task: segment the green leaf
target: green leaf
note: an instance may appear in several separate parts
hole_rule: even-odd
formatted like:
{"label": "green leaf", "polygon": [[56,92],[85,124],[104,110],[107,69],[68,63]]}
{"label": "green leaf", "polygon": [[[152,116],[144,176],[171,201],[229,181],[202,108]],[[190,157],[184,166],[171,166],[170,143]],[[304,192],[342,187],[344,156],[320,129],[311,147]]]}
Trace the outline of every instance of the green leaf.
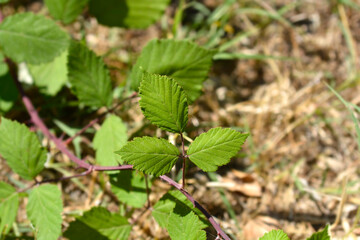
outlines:
{"label": "green leaf", "polygon": [[9,111],[12,107],[14,103],[17,99],[19,94],[15,84],[10,73],[8,73],[0,77],[0,113]]}
{"label": "green leaf", "polygon": [[63,236],[69,239],[70,240],[77,240],[81,239],[92,240],[107,240],[109,239],[98,232],[98,231],[92,228],[81,221],[77,219],[76,220],[72,222],[71,221],[69,226],[65,232],[64,232]]}
{"label": "green leaf", "polygon": [[115,26],[129,28],[145,28],[152,24],[160,18],[165,10],[170,1],[170,0],[103,0],[100,1],[96,0],[90,0],[89,5],[89,10],[91,14],[95,16],[100,23],[109,26]]}
{"label": "green leaf", "polygon": [[185,215],[179,214],[175,211],[170,214],[169,221],[167,228],[167,229],[172,240],[206,240],[206,233],[202,229],[203,224],[202,223],[199,219],[193,212],[189,212],[189,213]]}
{"label": "green leaf", "polygon": [[68,61],[69,80],[72,85],[72,89],[81,102],[88,106],[99,107],[106,106],[110,106],[112,102],[112,96],[111,81],[108,69],[101,58],[96,56],[95,53],[88,49],[85,45],[72,41],[69,52]]}
{"label": "green leaf", "polygon": [[143,206],[147,200],[146,185],[144,177],[140,176],[136,171],[131,171],[125,170],[118,173],[119,174],[114,174],[110,175],[111,191],[117,196],[118,200],[132,207],[139,208]]}
{"label": "green leaf", "polygon": [[3,234],[7,234],[11,228],[14,221],[15,221],[19,205],[19,196],[15,189],[10,185],[4,182],[0,182],[0,236]]}
{"label": "green leaf", "polygon": [[6,3],[10,0],[0,0],[0,4],[5,3]]}
{"label": "green leaf", "polygon": [[0,25],[0,43],[6,55],[16,62],[25,62],[33,64],[38,64],[51,61],[57,56],[58,56],[68,47],[69,37],[55,22],[43,16],[27,12],[28,13],[21,13],[10,16],[4,19],[4,20]]}
{"label": "green leaf", "polygon": [[26,207],[28,217],[35,228],[37,240],[57,240],[61,233],[61,227],[62,219],[61,215],[63,208],[61,196],[61,192],[56,185],[45,184],[47,185],[42,185],[33,189],[30,194],[28,203]]}
{"label": "green leaf", "polygon": [[40,89],[40,91],[46,94],[53,96],[57,94],[65,84],[68,79],[67,61],[68,51],[64,51],[60,56],[55,58],[53,61],[46,63],[38,65],[33,65],[29,64],[28,67],[31,74],[35,83]]}
{"label": "green leaf", "polygon": [[[75,222],[70,223],[70,226],[63,235],[71,240],[85,239],[90,240],[106,239],[115,240],[119,240],[128,239],[131,230],[131,226],[127,219],[118,214],[112,214],[106,209],[102,207],[95,207],[88,211],[83,214],[83,216],[78,218]],[[88,234],[90,230],[93,234]]]}
{"label": "green leaf", "polygon": [[269,232],[265,234],[263,234],[265,235],[258,240],[289,240],[291,239],[287,236],[286,232],[285,234],[282,230],[273,230]]}
{"label": "green leaf", "polygon": [[123,162],[118,154],[115,154],[115,151],[122,147],[127,141],[127,134],[126,127],[120,118],[114,115],[110,115],[103,123],[100,129],[96,133],[93,142],[94,147],[96,150],[96,161],[99,165],[104,166],[114,166],[119,164],[123,164]]}
{"label": "green leaf", "polygon": [[176,147],[164,139],[161,139],[149,137],[144,137],[140,138],[135,138],[133,141],[129,142],[117,152],[122,158],[126,162],[134,165],[134,168],[147,174],[152,174],[156,176],[159,176],[169,172],[172,168],[176,162],[179,157],[180,152]]}
{"label": "green leaf", "polygon": [[331,236],[329,234],[329,225],[326,225],[324,229],[323,230],[313,234],[310,238],[307,238],[307,240],[330,240],[331,238]]}
{"label": "green leaf", "polygon": [[170,40],[154,40],[149,42],[142,51],[131,73],[131,85],[133,89],[137,90],[142,79],[143,72],[156,73],[154,74],[166,75],[176,80],[179,85],[183,88],[188,98],[191,102],[197,99],[201,94],[202,84],[205,79],[212,64],[212,58],[216,51],[206,49],[188,41],[184,40]]}
{"label": "green leaf", "polygon": [[5,61],[5,57],[1,51],[0,54],[0,77],[6,74],[7,72],[8,74],[8,66]]}
{"label": "green leaf", "polygon": [[18,174],[23,178],[29,180],[33,179],[44,167],[45,161],[46,163],[47,153],[46,149],[42,148],[37,137],[35,133],[30,131],[26,126],[15,121],[12,121],[2,117],[0,123],[0,153],[14,172]]}
{"label": "green leaf", "polygon": [[249,134],[243,134],[234,130],[226,128],[213,128],[207,132],[202,134],[196,138],[192,144],[190,145],[187,153],[191,161],[204,171],[216,171],[218,166],[224,165],[229,162],[231,157],[235,156],[236,154],[241,148]]}
{"label": "green leaf", "polygon": [[162,76],[154,74],[150,74],[144,73],[139,92],[140,93],[141,99],[139,103],[146,118],[147,118],[154,124],[164,130],[176,133],[181,133],[183,132],[188,120],[188,106],[185,93],[182,89],[176,82],[176,81],[166,76]]}
{"label": "green leaf", "polygon": [[195,208],[191,202],[180,192],[176,190],[172,190],[167,193],[155,204],[153,208],[152,215],[162,228],[166,228],[169,221],[170,214],[171,214],[177,205],[177,209],[181,208],[183,213],[187,214],[192,211],[199,217],[203,225],[201,227],[202,229],[208,227],[209,223],[206,217],[202,213],[199,209]]}
{"label": "green leaf", "polygon": [[44,1],[49,10],[51,16],[52,16],[57,20],[61,20],[64,24],[68,24],[76,20],[77,16],[81,14],[84,8],[88,2],[88,0],[46,0]]}

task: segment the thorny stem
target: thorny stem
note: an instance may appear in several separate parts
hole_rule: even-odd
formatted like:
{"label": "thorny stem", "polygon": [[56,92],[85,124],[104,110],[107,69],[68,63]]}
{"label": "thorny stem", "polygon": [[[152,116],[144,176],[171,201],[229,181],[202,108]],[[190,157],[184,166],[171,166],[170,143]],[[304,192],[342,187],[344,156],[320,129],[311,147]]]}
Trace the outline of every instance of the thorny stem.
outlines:
{"label": "thorny stem", "polygon": [[[14,62],[7,58],[6,63],[8,64],[10,73],[12,76],[17,88],[20,93],[23,103],[27,111],[30,116],[32,121],[42,132],[46,137],[53,141],[59,150],[63,153],[68,156],[70,160],[77,164],[81,168],[87,169],[84,173],[76,175],[65,177],[65,178],[77,177],[90,174],[93,171],[101,171],[124,170],[129,170],[133,169],[133,165],[109,166],[100,166],[92,165],[78,158],[72,153],[68,150],[64,142],[51,133],[38,114],[31,101],[29,97],[25,93],[20,82],[19,81],[17,75],[17,70],[16,66]],[[160,176],[160,180],[161,179],[177,189],[189,199],[192,202],[193,206],[197,208],[204,214],[220,236],[226,240],[231,240],[224,232],[219,225],[207,210],[194,199],[181,185],[177,183],[166,175]],[[25,191],[38,184],[41,184],[45,182],[36,182],[31,186],[21,191]],[[46,180],[49,182],[54,180]],[[188,156],[184,155],[185,159]],[[183,152],[184,150],[184,144],[183,146]],[[184,142],[182,139],[182,143]]]}

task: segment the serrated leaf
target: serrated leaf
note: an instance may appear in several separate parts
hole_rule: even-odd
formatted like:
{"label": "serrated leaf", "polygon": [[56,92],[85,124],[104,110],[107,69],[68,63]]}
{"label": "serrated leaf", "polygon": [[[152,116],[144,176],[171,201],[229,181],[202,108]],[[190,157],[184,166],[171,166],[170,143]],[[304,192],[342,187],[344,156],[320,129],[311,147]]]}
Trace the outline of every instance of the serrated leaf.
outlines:
{"label": "serrated leaf", "polygon": [[329,234],[329,225],[326,225],[324,229],[321,231],[317,232],[313,234],[312,234],[310,238],[307,238],[307,240],[330,240],[331,238],[331,236]]}
{"label": "serrated leaf", "polygon": [[85,45],[72,41],[70,47],[68,61],[69,80],[72,85],[72,89],[81,102],[88,106],[99,107],[106,106],[110,106],[112,102],[112,96],[111,81],[109,72],[102,59],[96,56],[95,53],[88,49]]}
{"label": "serrated leaf", "polygon": [[187,153],[191,161],[204,171],[216,171],[218,166],[227,164],[230,160],[241,148],[249,134],[243,134],[234,130],[226,128],[213,128],[207,132],[202,134],[196,138],[192,144],[190,145]]}
{"label": "serrated leaf", "polygon": [[109,115],[103,123],[100,129],[96,133],[93,141],[93,145],[96,150],[96,161],[98,165],[105,166],[115,166],[119,164],[123,164],[123,162],[118,154],[115,154],[115,151],[122,147],[127,141],[127,132],[126,127],[120,118],[114,115]]}
{"label": "serrated leaf", "polygon": [[67,61],[68,51],[64,51],[60,56],[56,57],[53,61],[46,63],[38,65],[30,65],[32,64],[27,65],[32,76],[35,84],[39,87],[41,92],[45,94],[53,96],[57,94],[65,84],[68,79]]}
{"label": "serrated leaf", "polygon": [[185,93],[182,89],[176,82],[176,81],[166,76],[162,76],[154,74],[150,74],[144,73],[139,92],[141,99],[139,103],[146,118],[162,129],[170,132],[179,133],[183,132],[188,120],[188,108],[187,99]]}
{"label": "serrated leaf", "polygon": [[151,137],[143,137],[141,138],[135,138],[133,141],[129,142],[117,152],[122,158],[126,162],[133,165],[134,168],[147,174],[152,174],[156,176],[159,176],[169,172],[172,168],[176,162],[178,158],[180,153],[178,149],[173,145],[164,139],[160,139]]}
{"label": "serrated leaf", "polygon": [[193,212],[189,212],[188,214],[184,215],[177,213],[175,211],[170,214],[169,221],[167,228],[167,229],[172,240],[206,240],[206,233],[202,229],[203,224],[202,223],[199,219]]}
{"label": "serrated leaf", "polygon": [[89,10],[91,14],[95,16],[100,23],[109,26],[115,26],[129,28],[145,28],[152,24],[160,18],[165,10],[170,1],[171,0],[135,0],[137,1],[129,0],[104,0],[100,1],[96,0],[90,0],[89,5]]}
{"label": "serrated leaf", "polygon": [[44,1],[49,10],[50,14],[54,19],[59,20],[61,20],[64,24],[68,24],[76,20],[77,16],[82,13],[82,12],[84,8],[88,2],[88,0],[46,0]]}
{"label": "serrated leaf", "polygon": [[143,72],[156,73],[154,74],[166,75],[176,80],[179,85],[183,88],[188,98],[191,102],[195,100],[200,96],[202,89],[202,84],[205,79],[212,64],[212,57],[217,52],[203,48],[195,44],[185,40],[169,40],[153,40],[148,43],[142,51],[131,73],[131,85],[133,89],[137,90],[142,79]]}
{"label": "serrated leaf", "polygon": [[146,185],[144,177],[140,176],[136,171],[129,171],[125,170],[118,173],[119,174],[114,174],[110,175],[111,191],[117,196],[118,200],[132,207],[139,208],[143,206],[147,200]]}
{"label": "serrated leaf", "polygon": [[[128,239],[131,230],[131,226],[127,219],[118,214],[112,214],[106,209],[102,207],[95,207],[90,210],[86,212],[74,222],[70,223],[70,227],[68,229],[63,235],[71,240],[84,239],[94,240],[101,239],[119,240]],[[88,234],[89,238],[85,237],[84,233],[88,231],[88,229],[94,233],[93,237]]]}
{"label": "serrated leaf", "polygon": [[61,193],[57,186],[48,184],[42,185],[33,189],[30,194],[28,203],[26,207],[27,215],[35,229],[36,235],[36,240],[57,240],[61,233],[61,227],[62,219],[61,215],[63,208],[61,196]]}
{"label": "serrated leaf", "polygon": [[37,174],[41,172],[44,167],[46,161],[47,155],[46,157],[47,152],[46,149],[42,148],[37,137],[35,133],[30,131],[26,126],[15,121],[12,121],[2,117],[0,120],[0,153],[14,172],[18,174],[23,178],[29,180],[33,179]]}
{"label": "serrated leaf", "polygon": [[0,77],[0,113],[9,111],[12,107],[14,103],[17,99],[19,94],[15,84],[10,73],[8,73]]}
{"label": "serrated leaf", "polygon": [[33,64],[38,64],[50,61],[67,49],[69,41],[69,36],[53,21],[42,16],[28,12],[26,13],[21,13],[10,16],[4,19],[4,20],[0,25],[0,43],[6,55],[16,62],[25,62]]}
{"label": "serrated leaf", "polygon": [[203,215],[199,209],[195,208],[189,200],[180,192],[176,190],[172,190],[167,193],[155,204],[153,208],[152,215],[162,228],[166,228],[169,221],[170,214],[173,212],[174,208],[181,209],[184,214],[186,214],[192,211],[199,217],[202,223],[201,229],[208,227],[209,225],[207,218]]}
{"label": "serrated leaf", "polygon": [[6,235],[9,231],[11,229],[12,225],[16,218],[17,212],[19,205],[19,196],[15,189],[10,185],[4,182],[0,182],[0,237],[2,234]]}
{"label": "serrated leaf", "polygon": [[282,230],[271,230],[271,231],[265,234],[263,234],[265,235],[258,240],[289,240],[291,239],[287,236],[286,232],[285,234]]}

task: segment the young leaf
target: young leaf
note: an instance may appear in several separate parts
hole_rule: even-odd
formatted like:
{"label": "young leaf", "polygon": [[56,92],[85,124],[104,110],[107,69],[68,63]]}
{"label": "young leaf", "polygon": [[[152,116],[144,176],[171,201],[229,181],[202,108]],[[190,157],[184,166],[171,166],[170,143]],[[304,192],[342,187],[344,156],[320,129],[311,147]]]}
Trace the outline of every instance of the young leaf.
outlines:
{"label": "young leaf", "polygon": [[2,117],[0,120],[0,153],[7,162],[11,169],[18,174],[23,178],[29,180],[33,179],[44,167],[45,162],[47,157],[46,155],[47,153],[46,149],[42,148],[37,137],[35,133],[30,131],[26,126],[15,121],[12,121]]}
{"label": "young leaf", "polygon": [[60,56],[56,57],[53,61],[46,63],[38,65],[33,65],[29,64],[27,65],[36,85],[40,88],[40,91],[44,93],[52,96],[56,95],[65,84],[68,79],[67,61],[68,51],[64,51]]}
{"label": "young leaf", "polygon": [[38,64],[51,61],[68,47],[69,37],[55,22],[43,16],[27,12],[28,13],[21,13],[10,16],[4,19],[4,20],[0,25],[0,43],[6,55],[16,62],[25,62],[33,64]]}
{"label": "young leaf", "polygon": [[308,240],[330,240],[331,238],[329,234],[329,225],[326,225],[324,229],[321,231],[315,233],[309,238],[306,239]]}
{"label": "young leaf", "polygon": [[11,73],[8,73],[0,77],[0,113],[9,111],[18,97],[18,91],[14,82],[10,74]]}
{"label": "young leaf", "polygon": [[53,185],[48,184],[42,185],[33,189],[30,194],[28,203],[26,207],[28,217],[35,228],[36,234],[38,240],[57,240],[61,232],[61,227],[62,219],[61,215],[63,208],[61,197],[61,193],[57,186]]}
{"label": "young leaf", "polygon": [[68,61],[69,80],[72,86],[74,92],[81,102],[88,106],[99,107],[106,106],[110,106],[112,101],[111,78],[110,80],[109,72],[101,58],[96,56],[95,53],[90,50],[83,44],[72,41],[70,47]]}
{"label": "young leaf", "polygon": [[265,235],[258,240],[289,240],[291,239],[287,236],[286,232],[285,234],[282,230],[273,230],[269,232],[265,234],[263,234]]}
{"label": "young leaf", "polygon": [[11,228],[13,223],[15,220],[17,213],[17,212],[19,205],[19,198],[18,194],[14,188],[10,185],[4,182],[0,182],[0,236],[3,234],[7,234]]}
{"label": "young leaf", "polygon": [[44,2],[48,8],[51,15],[52,16],[57,20],[61,20],[64,24],[68,24],[76,20],[77,16],[82,13],[82,12],[88,1],[89,0],[45,0]]}
{"label": "young leaf", "polygon": [[176,80],[179,85],[184,89],[189,101],[194,101],[200,96],[203,82],[206,78],[212,63],[212,58],[216,51],[208,50],[188,41],[182,40],[176,40],[171,39],[167,40],[154,40],[148,43],[142,51],[131,73],[131,87],[136,90],[139,86],[142,79],[142,75],[144,71],[168,76]]}
{"label": "young leaf", "polygon": [[208,227],[209,225],[207,218],[205,217],[199,209],[195,208],[191,202],[179,191],[174,190],[167,193],[155,204],[153,208],[152,215],[161,227],[166,228],[168,224],[170,215],[176,207],[176,209],[182,209],[181,212],[185,215],[193,211],[197,217],[198,216],[202,222],[201,229]]}
{"label": "young leaf", "polygon": [[170,215],[168,224],[167,229],[172,240],[206,240],[206,233],[202,229],[203,224],[202,223],[199,219],[193,212],[189,212],[189,213],[185,215],[179,214],[175,211],[170,214]]}
{"label": "young leaf", "polygon": [[235,156],[236,154],[241,148],[249,134],[243,134],[234,130],[226,128],[213,128],[207,132],[202,134],[194,140],[194,141],[189,147],[188,152],[189,159],[200,168],[204,171],[216,171],[218,166],[224,165],[229,162],[231,157]]}
{"label": "young leaf", "polygon": [[185,93],[182,89],[176,82],[176,81],[166,76],[144,73],[139,92],[141,97],[141,99],[139,103],[146,118],[148,118],[152,123],[165,130],[176,133],[181,133],[183,132],[188,120],[188,106]]}
{"label": "young leaf", "polygon": [[110,175],[111,191],[117,196],[118,200],[128,205],[133,207],[138,208],[142,207],[145,203],[147,199],[146,186],[144,177],[140,176],[136,171],[128,171],[124,170],[119,172],[118,174],[114,174]]}
{"label": "young leaf", "polygon": [[[71,223],[69,228],[63,235],[71,240],[83,239],[103,239],[102,237],[103,236],[107,237],[104,239],[117,240],[128,239],[131,230],[131,226],[127,219],[118,214],[112,214],[106,209],[102,207],[95,207],[90,210],[86,212],[74,222]],[[84,236],[84,228],[87,232],[87,227],[91,229],[94,234],[95,235],[88,238]],[[95,238],[95,236],[99,237],[100,238]]]}
{"label": "young leaf", "polygon": [[135,0],[100,0],[102,1],[94,0],[90,0],[89,6],[89,10],[91,14],[95,16],[100,23],[109,26],[115,26],[129,28],[145,28],[152,24],[160,18],[167,6],[170,0]]}
{"label": "young leaf", "polygon": [[159,176],[169,172],[172,168],[176,162],[178,158],[180,153],[178,149],[173,145],[164,139],[161,139],[149,137],[143,137],[141,138],[135,138],[133,141],[129,142],[117,152],[122,158],[126,162],[134,165],[134,168],[147,174],[152,174],[156,176]]}
{"label": "young leaf", "polygon": [[123,163],[120,156],[114,152],[123,146],[127,141],[127,136],[126,127],[120,118],[114,115],[110,115],[104,122],[101,127],[96,133],[93,142],[94,147],[96,150],[96,161],[99,165],[104,166],[114,166]]}

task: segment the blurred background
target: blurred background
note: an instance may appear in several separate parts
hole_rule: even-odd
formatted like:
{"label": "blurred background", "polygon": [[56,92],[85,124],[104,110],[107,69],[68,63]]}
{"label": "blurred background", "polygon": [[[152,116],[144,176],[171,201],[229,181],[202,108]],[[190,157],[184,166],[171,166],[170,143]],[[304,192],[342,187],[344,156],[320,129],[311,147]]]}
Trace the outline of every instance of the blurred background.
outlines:
{"label": "blurred background", "polygon": [[[143,47],[153,38],[166,38],[189,39],[204,47],[218,49],[209,78],[204,85],[204,93],[190,108],[190,118],[187,133],[192,140],[201,133],[215,126],[230,127],[251,134],[241,152],[228,165],[221,167],[217,173],[205,174],[192,165],[188,171],[188,189],[216,218],[224,229],[235,239],[257,239],[267,231],[276,228],[283,229],[292,240],[303,239],[330,223],[333,239],[358,239],[360,235],[360,192],[359,165],[360,129],[358,120],[360,96],[359,92],[360,0],[215,0],[183,1],[172,1],[165,13],[157,23],[143,30],[132,30],[100,25],[86,10],[76,21],[63,27],[76,39],[84,39],[97,54],[103,56],[111,71],[112,78],[120,90],[126,87],[126,80]],[[41,113],[45,120],[50,121],[55,115],[67,123],[72,123],[80,126],[87,122],[76,117],[79,113],[55,107],[59,98],[36,97],[41,94],[35,89],[29,89],[36,106],[42,106]],[[128,125],[129,137],[148,134],[166,137],[166,133],[157,131],[153,128],[144,128],[143,116],[135,99],[123,107],[118,113]],[[131,239],[167,239],[167,232],[161,229],[151,217],[143,217],[132,232]],[[89,178],[80,180],[85,184],[93,183],[95,191],[91,196],[78,190],[76,186],[69,186],[63,190],[73,196],[68,199],[65,212],[80,206],[87,200],[89,205],[95,198],[96,189],[102,187],[96,180]],[[17,0],[1,7],[4,17],[24,10],[48,15],[48,10],[41,1],[23,1]],[[151,198],[154,203],[168,188],[159,179],[153,183]],[[27,114],[16,105],[7,117],[27,120]],[[90,140],[85,135],[82,139],[82,151],[94,154],[85,146]],[[8,175],[11,170],[2,161],[0,165],[2,175]],[[108,203],[108,208],[118,209],[112,201],[111,194],[104,201]],[[91,114],[82,109],[80,113],[91,119]],[[63,89],[61,93],[70,95],[69,90]]]}

